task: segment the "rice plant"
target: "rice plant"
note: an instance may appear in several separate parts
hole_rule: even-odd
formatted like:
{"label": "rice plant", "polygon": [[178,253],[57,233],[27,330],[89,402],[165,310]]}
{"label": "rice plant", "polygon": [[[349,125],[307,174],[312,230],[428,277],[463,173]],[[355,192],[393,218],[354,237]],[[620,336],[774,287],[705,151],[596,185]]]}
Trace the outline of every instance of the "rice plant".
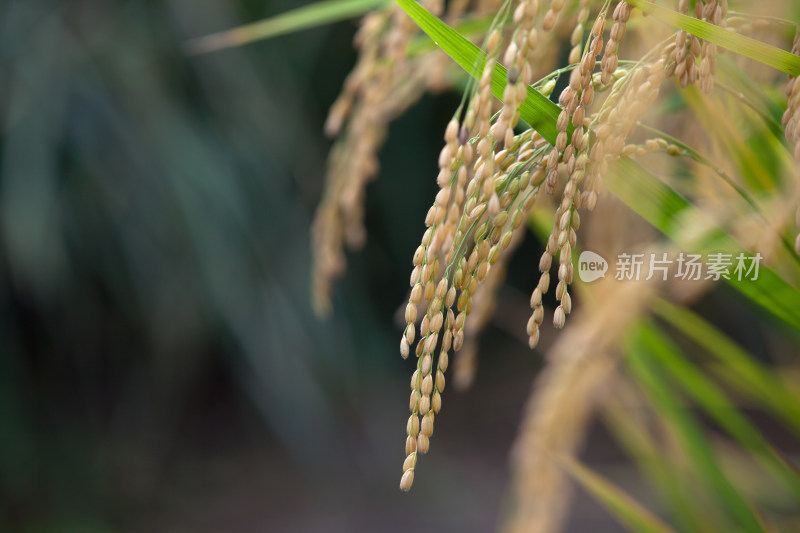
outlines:
{"label": "rice plant", "polygon": [[[503,531],[557,531],[568,509],[569,478],[595,496],[633,531],[793,531],[800,525],[800,479],[795,462],[764,435],[742,406],[774,419],[796,439],[800,434],[800,389],[787,378],[800,344],[800,209],[800,83],[800,12],[793,2],[536,0],[327,1],[253,26],[193,42],[189,48],[200,53],[364,12],[355,40],[359,57],[328,117],[325,131],[336,139],[329,160],[325,194],[317,211],[313,232],[313,307],[323,317],[332,311],[331,294],[346,265],[345,247],[357,248],[365,242],[364,197],[367,183],[379,176],[378,151],[386,138],[388,125],[428,91],[456,90],[462,97],[445,129],[437,168],[430,171],[439,187],[424,221],[424,230],[411,259],[410,286],[399,344],[400,356],[414,359],[400,488],[408,492],[421,468],[419,458],[430,450],[435,418],[440,416],[452,356],[455,380],[465,386],[475,377],[478,335],[491,314],[510,256],[527,233],[542,240],[543,250],[530,275],[536,277],[525,335],[534,351],[548,326],[562,331],[546,351],[547,366],[534,383],[513,453],[510,503],[500,526]],[[661,503],[649,508],[576,459],[589,422],[599,415],[646,476]],[[779,331],[782,347],[752,355],[692,307],[718,283],[730,286],[742,309]],[[596,283],[576,279],[582,249],[618,257],[616,274]],[[649,257],[649,268],[636,260]]]}

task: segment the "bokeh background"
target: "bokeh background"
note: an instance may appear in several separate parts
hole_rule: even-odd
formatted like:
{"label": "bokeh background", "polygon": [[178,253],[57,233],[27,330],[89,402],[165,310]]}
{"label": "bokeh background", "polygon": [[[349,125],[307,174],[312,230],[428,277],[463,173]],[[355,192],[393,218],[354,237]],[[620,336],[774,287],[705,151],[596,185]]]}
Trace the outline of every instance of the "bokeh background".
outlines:
{"label": "bokeh background", "polygon": [[295,8],[296,1],[79,1],[11,0],[0,3],[0,111],[3,123],[0,182],[0,531],[401,531],[415,524],[449,531],[492,528],[506,477],[505,459],[537,360],[518,342],[503,336],[515,363],[484,379],[502,386],[495,415],[480,406],[481,389],[462,399],[447,398],[449,414],[437,428],[436,450],[423,475],[431,480],[407,496],[397,489],[403,454],[408,368],[397,352],[398,325],[393,316],[404,295],[411,258],[433,190],[438,140],[458,95],[430,96],[394,126],[382,158],[382,178],[368,190],[369,243],[361,253],[352,255],[347,276],[337,287],[334,318],[321,322],[309,305],[309,225],[321,193],[329,141],[321,134],[324,118],[356,56],[351,43],[356,20],[203,56],[186,57],[183,41]]}
{"label": "bokeh background", "polygon": [[[442,130],[459,100],[459,93],[429,95],[393,125],[381,157],[381,176],[367,191],[368,243],[359,253],[350,254],[347,275],[336,286],[333,318],[316,319],[309,304],[310,222],[321,194],[329,141],[321,132],[325,116],[355,58],[352,43],[355,20],[211,54],[188,57],[181,46],[187,40],[308,4],[293,0],[73,0],[6,0],[0,4],[0,516],[1,532],[222,532],[489,531],[497,524],[507,494],[508,456],[525,401],[550,339],[544,331],[541,350],[529,352],[524,334],[540,243],[528,237],[511,262],[508,282],[499,295],[498,315],[483,336],[479,377],[471,391],[444,394],[446,415],[438,419],[431,453],[422,460],[414,490],[406,495],[397,490],[404,452],[407,389],[412,363],[400,360],[398,309],[405,295],[410,264],[435,187],[435,170]],[[601,427],[593,427],[584,459],[626,488],[638,482]],[[618,531],[619,527],[592,500],[579,494],[568,524],[573,530]]]}

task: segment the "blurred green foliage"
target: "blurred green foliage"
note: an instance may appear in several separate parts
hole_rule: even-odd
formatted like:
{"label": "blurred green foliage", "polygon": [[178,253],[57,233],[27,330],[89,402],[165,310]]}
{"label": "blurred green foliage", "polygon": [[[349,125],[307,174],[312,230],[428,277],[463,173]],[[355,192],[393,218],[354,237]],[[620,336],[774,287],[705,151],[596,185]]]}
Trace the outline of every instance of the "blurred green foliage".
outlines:
{"label": "blurred green foliage", "polygon": [[[271,434],[304,465],[341,476],[355,461],[336,420],[357,404],[361,373],[380,374],[383,364],[360,365],[385,343],[392,324],[380,320],[368,291],[354,290],[341,307],[361,309],[358,327],[342,318],[321,324],[308,306],[309,221],[318,200],[328,144],[321,134],[322,121],[354,59],[351,22],[205,57],[186,58],[182,41],[293,7],[290,1],[83,1],[9,0],[0,8],[0,270],[0,531],[103,531],[136,514],[158,485],[160,473],[184,438],[213,442],[223,436],[191,434],[193,421],[221,410],[247,420],[264,419]],[[237,420],[219,420],[220,433],[237,431]],[[418,218],[418,213],[393,213],[399,217]],[[239,424],[259,429],[261,421]]]}

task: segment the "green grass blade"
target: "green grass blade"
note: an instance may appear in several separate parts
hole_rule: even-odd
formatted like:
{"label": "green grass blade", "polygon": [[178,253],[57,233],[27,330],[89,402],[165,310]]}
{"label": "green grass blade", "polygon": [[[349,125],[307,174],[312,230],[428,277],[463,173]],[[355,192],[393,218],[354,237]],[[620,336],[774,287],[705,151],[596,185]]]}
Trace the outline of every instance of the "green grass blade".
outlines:
{"label": "green grass blade", "polygon": [[[485,35],[491,26],[494,19],[494,15],[467,19],[452,28],[462,36],[474,36]],[[408,57],[414,57],[431,49],[435,49],[437,44],[429,38],[427,34],[422,34],[409,43],[407,50]]]}
{"label": "green grass blade", "polygon": [[[474,77],[480,76],[486,61],[486,53],[476,46],[413,0],[395,0],[398,5],[407,13],[434,42],[468,73]],[[520,117],[538,132],[550,143],[554,145],[558,132],[556,124],[560,110],[558,106],[533,88],[528,87],[526,100],[521,104]],[[502,100],[503,91],[507,83],[507,69],[498,63],[495,67],[491,83],[492,92],[495,97]]]}
{"label": "green grass blade", "polygon": [[244,25],[225,31],[189,40],[184,43],[184,48],[188,55],[197,55],[239,46],[257,41],[301,30],[308,29],[346,19],[363,14],[377,7],[387,4],[390,0],[327,0],[298,8],[260,21]]}
{"label": "green grass blade", "polygon": [[707,508],[697,496],[686,489],[690,482],[689,477],[672,462],[671,455],[662,442],[652,435],[648,429],[649,425],[637,410],[627,405],[622,399],[611,396],[604,404],[604,422],[617,441],[635,461],[638,468],[645,476],[669,508],[680,531],[711,531],[713,524],[718,523],[719,517],[714,516],[716,510]]}
{"label": "green grass blade", "polygon": [[639,533],[675,533],[672,529],[631,497],[612,483],[595,472],[570,458],[561,458],[557,461],[570,475],[575,481],[596,498],[618,519],[632,531]]}
{"label": "green grass blade", "polygon": [[643,0],[628,0],[630,4],[659,20],[676,28],[681,29],[698,37],[739,54],[757,61],[793,76],[800,74],[800,58],[784,50],[733,32],[720,27]]}
{"label": "green grass blade", "polygon": [[672,357],[672,353],[656,330],[651,326],[642,324],[633,331],[627,362],[637,382],[645,392],[664,424],[673,432],[692,463],[698,481],[706,484],[709,491],[716,496],[718,503],[738,526],[749,532],[764,532],[763,527],[755,512],[750,505],[725,476],[718,462],[715,452],[698,424],[676,396],[671,386],[663,380],[664,370],[656,354]]}
{"label": "green grass blade", "polygon": [[[670,187],[636,163],[629,159],[620,159],[614,171],[610,172],[605,181],[606,187],[632,209],[680,245],[694,252],[713,252],[738,254],[745,251],[737,242],[713,221],[703,217],[703,213]],[[796,331],[800,332],[800,292],[762,263],[757,280],[726,280],[730,285],[751,301]],[[699,227],[708,227],[705,232],[699,231]]]}
{"label": "green grass blade", "polygon": [[718,56],[717,60],[718,70],[722,77],[733,89],[728,89],[732,94],[738,97],[757,113],[763,117],[765,122],[774,136],[783,139],[784,134],[781,122],[784,110],[763,88],[731,58],[723,54]]}
{"label": "green grass blade", "polygon": [[764,125],[757,121],[749,121],[745,124],[737,123],[719,101],[713,102],[695,86],[679,93],[689,109],[697,117],[699,126],[709,132],[709,138],[718,144],[728,155],[742,180],[742,184],[747,186],[752,193],[774,193],[779,186],[780,178],[794,166],[790,155],[785,148],[783,131],[778,138]]}
{"label": "green grass blade", "polygon": [[655,306],[655,313],[672,326],[716,358],[720,363],[716,368],[724,371],[719,375],[730,384],[736,387],[740,393],[750,398],[782,421],[796,434],[800,435],[800,399],[767,369],[747,353],[737,344],[698,314],[692,311],[672,304],[660,299]]}
{"label": "green grass blade", "polygon": [[759,464],[783,483],[793,494],[796,499],[800,500],[800,477],[783,459],[763,437],[759,431],[743,416],[739,412],[737,408],[722,391],[719,387],[685,359],[678,348],[671,342],[669,338],[654,327],[652,333],[662,344],[662,349],[653,352],[667,371],[688,395],[740,444],[751,453]]}

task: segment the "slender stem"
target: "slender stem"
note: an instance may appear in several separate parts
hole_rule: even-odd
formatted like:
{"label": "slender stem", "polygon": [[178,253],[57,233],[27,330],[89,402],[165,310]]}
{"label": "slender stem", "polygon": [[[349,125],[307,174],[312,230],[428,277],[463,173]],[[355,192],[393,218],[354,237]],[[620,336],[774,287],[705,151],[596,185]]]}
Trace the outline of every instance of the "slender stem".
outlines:
{"label": "slender stem", "polygon": [[[720,167],[685,143],[673,136],[656,128],[643,124],[639,121],[638,126],[645,130],[649,131],[670,142],[681,148],[688,154],[690,158],[706,166],[712,170],[744,200],[765,223],[769,223],[766,216],[753,198]],[[790,252],[790,256],[794,258],[796,262],[800,263],[800,258],[795,254],[793,245],[782,235],[780,240],[784,248]]]}
{"label": "slender stem", "polygon": [[715,80],[715,86],[719,88],[723,91],[731,95],[739,100],[744,104],[755,112],[778,130],[782,130],[783,128],[781,124],[761,110],[741,92],[736,90],[717,80]]}

